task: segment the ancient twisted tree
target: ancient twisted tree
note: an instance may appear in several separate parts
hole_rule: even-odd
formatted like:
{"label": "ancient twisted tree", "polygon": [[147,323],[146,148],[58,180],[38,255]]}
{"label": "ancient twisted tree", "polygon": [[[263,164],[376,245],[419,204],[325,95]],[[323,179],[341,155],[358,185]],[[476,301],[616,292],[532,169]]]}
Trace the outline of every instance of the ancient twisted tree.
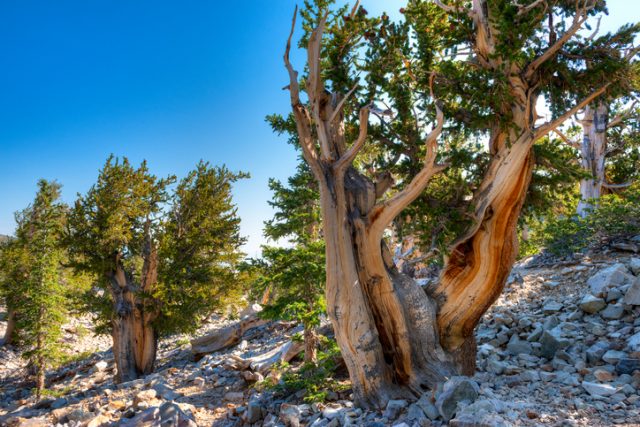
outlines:
{"label": "ancient twisted tree", "polygon": [[[533,144],[611,87],[613,79],[624,75],[626,59],[615,55],[617,44],[604,54],[602,64],[593,67],[586,76],[575,56],[590,53],[590,43],[574,43],[587,18],[603,8],[591,1],[536,1],[524,5],[506,1],[471,0],[451,3],[411,1],[405,9],[406,24],[390,24],[388,16],[366,21],[364,9],[355,6],[350,14],[335,17],[323,11],[311,27],[308,10],[303,13],[310,32],[307,39],[307,73],[301,84],[289,58],[291,34],[284,57],[289,76],[289,89],[298,145],[318,184],[326,250],[326,308],[333,323],[337,340],[350,374],[356,399],[362,405],[382,408],[390,398],[419,394],[450,374],[472,374],[475,367],[474,329],[480,318],[500,294],[517,253],[516,227],[534,167]],[[438,282],[425,292],[415,281],[397,271],[384,240],[385,231],[402,212],[423,193],[430,180],[446,167],[438,161],[438,140],[444,138],[445,119],[449,121],[452,134],[460,129],[487,136],[487,161],[469,203],[469,225],[452,244]],[[381,141],[388,146],[402,146],[410,138],[414,144],[403,155],[380,156],[386,164],[420,156],[419,167],[390,177],[383,169],[371,172],[367,166],[367,144]],[[369,40],[368,55],[383,50],[382,60],[369,67],[365,91],[360,77],[350,79],[354,89],[348,90],[338,71],[358,67],[359,61],[344,51],[363,51],[360,39]],[[394,115],[403,117],[412,129],[407,131],[401,123],[390,126],[391,131],[370,141],[370,114],[377,116],[376,128]],[[553,104],[553,118],[541,122],[535,108],[541,95],[548,94],[552,101],[562,93],[564,102]],[[423,120],[406,112],[431,110],[434,120],[427,133]],[[390,107],[383,111],[373,102],[376,97]],[[306,103],[301,100],[301,91],[306,92]]]}
{"label": "ancient twisted tree", "polygon": [[73,267],[94,277],[96,285],[87,296],[88,310],[98,313],[99,331],[111,333],[118,382],[129,381],[152,372],[155,364],[158,340],[161,335],[183,331],[195,331],[201,320],[222,304],[224,293],[228,293],[235,284],[235,266],[240,256],[239,247],[244,241],[239,234],[239,221],[231,197],[231,184],[244,176],[201,162],[169,192],[169,186],[175,182],[175,176],[160,179],[150,173],[145,161],[136,169],[125,159],[121,161],[112,156],[107,161],[94,186],[77,200],[69,218],[68,244]]}

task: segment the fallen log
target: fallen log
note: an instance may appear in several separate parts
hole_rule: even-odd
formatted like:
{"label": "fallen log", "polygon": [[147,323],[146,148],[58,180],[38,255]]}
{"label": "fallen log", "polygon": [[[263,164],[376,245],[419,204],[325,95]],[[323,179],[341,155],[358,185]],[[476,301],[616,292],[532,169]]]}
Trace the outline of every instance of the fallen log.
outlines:
{"label": "fallen log", "polygon": [[289,362],[304,350],[304,343],[300,341],[288,341],[278,347],[259,355],[248,358],[243,358],[236,355],[230,355],[224,364],[226,368],[242,371],[249,370],[260,373],[264,375],[270,370],[273,365],[279,362]]}
{"label": "fallen log", "polygon": [[223,350],[232,347],[240,342],[245,332],[258,326],[268,323],[268,320],[259,318],[258,313],[263,309],[255,303],[241,314],[241,319],[237,322],[222,328],[213,331],[204,336],[192,339],[191,342],[191,350],[194,355],[197,356]]}

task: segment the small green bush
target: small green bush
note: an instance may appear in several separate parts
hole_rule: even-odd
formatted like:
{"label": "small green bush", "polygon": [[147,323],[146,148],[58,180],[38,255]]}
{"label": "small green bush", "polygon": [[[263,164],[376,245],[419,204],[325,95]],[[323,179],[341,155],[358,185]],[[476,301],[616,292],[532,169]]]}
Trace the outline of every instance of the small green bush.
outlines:
{"label": "small green bush", "polygon": [[349,386],[343,384],[334,378],[339,367],[339,362],[341,357],[339,349],[335,341],[320,335],[320,348],[317,364],[309,363],[305,363],[298,367],[294,367],[286,363],[282,363],[275,369],[281,374],[280,379],[276,384],[271,378],[267,378],[260,386],[271,389],[284,394],[292,394],[300,391],[304,391],[304,401],[309,403],[325,401],[330,391],[336,392],[343,391]]}
{"label": "small green bush", "polygon": [[577,216],[557,218],[532,224],[531,239],[521,247],[521,254],[541,246],[553,255],[564,256],[584,250],[597,243],[619,240],[640,234],[640,183],[636,183],[624,191],[617,194],[610,194],[602,196],[585,218]]}

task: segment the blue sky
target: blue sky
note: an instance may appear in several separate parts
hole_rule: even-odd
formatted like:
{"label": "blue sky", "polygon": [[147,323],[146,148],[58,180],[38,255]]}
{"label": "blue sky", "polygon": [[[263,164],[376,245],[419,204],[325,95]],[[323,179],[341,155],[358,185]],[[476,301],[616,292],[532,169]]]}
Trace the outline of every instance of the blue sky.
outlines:
{"label": "blue sky", "polygon": [[[254,256],[262,242],[262,222],[271,217],[267,178],[286,179],[294,170],[297,156],[284,139],[272,134],[264,119],[267,114],[288,111],[288,96],[281,89],[288,80],[282,64],[282,55],[295,0],[195,1],[191,2],[103,0],[84,1],[8,0],[0,2],[0,214],[0,234],[12,234],[14,227],[13,212],[26,206],[32,200],[38,178],[56,179],[63,184],[63,199],[71,204],[79,192],[85,192],[96,179],[98,171],[110,153],[127,157],[136,163],[146,158],[152,171],[160,176],[174,173],[182,177],[201,159],[251,173],[252,178],[236,185],[234,194],[243,222],[242,233],[250,238],[245,250]],[[609,30],[627,21],[640,19],[640,4],[623,0],[609,0],[611,15],[603,20],[603,29]],[[363,0],[362,4],[373,14],[387,9],[394,16],[405,1]],[[302,55],[297,51],[293,59],[302,68]]]}

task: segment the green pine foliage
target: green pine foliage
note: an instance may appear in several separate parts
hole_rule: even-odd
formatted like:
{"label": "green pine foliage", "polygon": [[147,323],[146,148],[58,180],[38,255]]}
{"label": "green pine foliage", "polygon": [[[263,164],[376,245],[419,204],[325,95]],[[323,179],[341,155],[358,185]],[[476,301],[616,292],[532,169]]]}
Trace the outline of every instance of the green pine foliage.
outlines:
{"label": "green pine foliage", "polygon": [[640,235],[640,182],[636,182],[628,188],[618,193],[607,194],[601,197],[597,205],[584,219],[576,215],[560,216],[551,216],[547,219],[533,224],[531,232],[531,245],[537,248],[544,248],[550,253],[557,256],[566,256],[589,249],[593,245],[624,240],[635,236]]}
{"label": "green pine foliage", "polygon": [[[266,302],[261,316],[273,319],[294,320],[302,323],[306,332],[305,340],[315,340],[315,329],[320,323],[320,316],[325,313],[324,287],[325,283],[325,245],[320,236],[321,223],[318,203],[319,199],[317,185],[306,163],[300,161],[295,175],[289,178],[286,185],[276,180],[270,180],[269,186],[273,194],[271,205],[275,210],[274,219],[265,222],[264,235],[273,241],[288,240],[289,247],[263,245],[261,258],[247,260],[244,269],[250,282],[253,298]],[[315,347],[315,342],[308,342],[308,347]]]}
{"label": "green pine foliage", "polygon": [[299,321],[307,329],[319,326],[320,318],[325,312],[324,288],[325,284],[324,242],[318,241],[305,244],[299,244],[292,248],[263,246],[261,259],[253,261],[253,265],[259,269],[260,274],[254,284],[253,291],[259,294],[271,293],[269,301],[261,314],[264,318],[291,320]]}
{"label": "green pine foliage", "polygon": [[158,322],[165,333],[194,332],[200,322],[195,321],[204,318],[214,310],[242,298],[241,289],[238,285],[236,268],[243,254],[238,249],[246,241],[240,234],[240,219],[232,199],[232,185],[240,179],[249,178],[248,174],[231,172],[225,167],[214,167],[201,161],[195,169],[179,182],[171,197],[169,210],[163,220],[163,229],[160,237],[159,256],[161,261],[158,274],[160,285],[153,297],[162,302],[162,314]]}
{"label": "green pine foliage", "polygon": [[194,331],[204,317],[223,304],[226,296],[231,296],[235,284],[236,264],[242,255],[239,248],[245,241],[240,235],[237,210],[232,200],[232,183],[249,175],[242,173],[233,173],[224,167],[214,167],[203,161],[177,184],[174,176],[159,178],[151,174],[145,161],[136,169],[125,157],[121,160],[111,156],[99,174],[98,180],[85,195],[80,195],[70,215],[68,241],[72,264],[76,271],[91,274],[94,279],[94,285],[84,300],[87,310],[96,313],[100,332],[107,333],[115,309],[110,291],[109,274],[115,267],[114,258],[121,259],[128,277],[135,283],[140,283],[147,239],[152,238],[152,247],[158,252],[157,283],[150,292],[136,292],[139,302],[158,314],[153,324],[160,335]]}

